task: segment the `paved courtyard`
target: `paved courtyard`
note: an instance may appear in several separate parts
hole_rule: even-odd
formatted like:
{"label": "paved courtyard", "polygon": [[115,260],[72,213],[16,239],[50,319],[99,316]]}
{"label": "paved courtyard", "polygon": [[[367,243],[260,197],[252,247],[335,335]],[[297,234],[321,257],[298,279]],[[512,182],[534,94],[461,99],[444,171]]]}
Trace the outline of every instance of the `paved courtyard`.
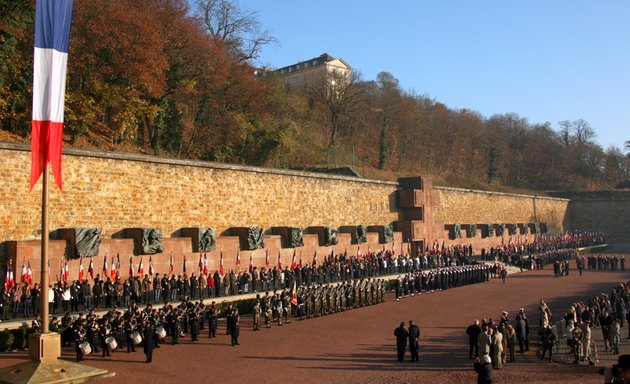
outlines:
{"label": "paved courtyard", "polygon": [[[550,265],[544,271],[531,271],[510,275],[505,285],[500,280],[407,298],[397,302],[388,294],[386,303],[318,318],[299,321],[255,332],[251,331],[251,318],[242,316],[240,346],[232,347],[223,326],[217,339],[208,339],[204,332],[199,342],[191,343],[188,337],[181,339],[180,345],[165,345],[154,351],[153,364],[146,364],[141,349],[135,353],[117,352],[107,359],[94,354],[86,357],[85,363],[116,372],[115,377],[101,382],[171,383],[176,382],[218,382],[275,383],[282,382],[319,383],[425,383],[429,382],[474,383],[477,379],[467,355],[467,339],[464,329],[476,318],[499,318],[503,310],[508,311],[512,320],[520,307],[524,307],[532,327],[538,324],[537,303],[543,297],[551,309],[555,319],[559,319],[572,303],[610,290],[614,284],[630,278],[630,271],[587,271],[580,277],[574,267],[569,276],[554,279]],[[564,362],[543,363],[535,356],[538,349],[534,341],[534,347],[524,355],[517,355],[517,361],[494,373],[496,382],[602,383],[603,379],[594,367],[572,365]],[[400,322],[413,320],[421,326],[420,363],[397,362],[393,330]],[[4,367],[27,359],[23,352],[0,354],[0,366]],[[617,359],[614,355],[600,354],[601,365],[608,365]],[[62,358],[73,359],[74,349],[64,349]],[[622,328],[622,336],[628,336],[627,328]],[[530,336],[536,341],[535,329]],[[597,328],[593,335],[601,335]]]}

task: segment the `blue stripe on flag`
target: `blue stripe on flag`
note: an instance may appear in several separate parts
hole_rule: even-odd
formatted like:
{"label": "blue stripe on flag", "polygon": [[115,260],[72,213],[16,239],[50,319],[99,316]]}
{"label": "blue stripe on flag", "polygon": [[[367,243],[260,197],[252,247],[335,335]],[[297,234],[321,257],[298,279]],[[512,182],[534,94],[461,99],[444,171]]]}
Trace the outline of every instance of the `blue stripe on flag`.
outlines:
{"label": "blue stripe on flag", "polygon": [[69,46],[70,29],[73,7],[73,0],[36,0],[36,6],[35,29],[35,47],[39,48],[52,49],[62,52],[67,53]]}

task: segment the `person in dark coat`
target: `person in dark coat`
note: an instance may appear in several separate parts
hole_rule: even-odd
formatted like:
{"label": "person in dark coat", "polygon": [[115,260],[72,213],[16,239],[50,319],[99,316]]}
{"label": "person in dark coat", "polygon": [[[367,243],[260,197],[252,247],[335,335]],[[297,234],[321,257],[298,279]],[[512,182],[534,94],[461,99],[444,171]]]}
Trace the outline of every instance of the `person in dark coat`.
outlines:
{"label": "person in dark coat", "polygon": [[411,321],[409,321],[409,348],[411,355],[411,362],[419,362],[419,356],[418,352],[419,346],[420,328],[415,324]]}
{"label": "person in dark coat", "polygon": [[[469,338],[469,358],[471,359],[475,358],[479,356],[479,347],[478,343],[479,335],[482,331],[482,329],[480,325],[479,320],[475,320],[473,324],[472,324],[467,328],[466,333]],[[474,350],[474,356],[472,355]]]}
{"label": "person in dark coat", "polygon": [[394,335],[396,336],[397,354],[398,360],[402,363],[404,360],[404,356],[407,344],[408,336],[409,338],[409,333],[405,327],[405,323],[401,322],[400,326],[394,330]]}
{"label": "person in dark coat", "polygon": [[477,384],[492,384],[492,368],[491,359],[489,355],[482,355],[481,361],[478,357],[474,364],[474,370],[478,375],[477,380]]}
{"label": "person in dark coat", "polygon": [[233,309],[232,313],[230,317],[231,318],[228,324],[231,337],[231,342],[232,346],[239,345],[238,339],[240,334],[240,330],[238,309]]}
{"label": "person in dark coat", "polygon": [[552,349],[555,342],[555,336],[552,331],[551,326],[547,325],[543,332],[541,337],[541,341],[543,349],[541,357],[541,361],[544,359],[547,351],[549,352],[549,361],[552,362]]}
{"label": "person in dark coat", "polygon": [[521,353],[525,352],[529,350],[529,328],[527,320],[523,315],[519,313],[516,317],[516,322],[515,327],[516,335],[519,346],[519,352]]}
{"label": "person in dark coat", "polygon": [[216,338],[216,333],[218,325],[218,316],[216,306],[214,301],[213,300],[207,311],[207,313],[209,324],[209,338]]}
{"label": "person in dark coat", "polygon": [[146,356],[146,362],[151,364],[152,360],[152,356],[153,350],[155,346],[155,330],[153,326],[147,322],[145,325],[143,333],[144,347],[144,352]]}

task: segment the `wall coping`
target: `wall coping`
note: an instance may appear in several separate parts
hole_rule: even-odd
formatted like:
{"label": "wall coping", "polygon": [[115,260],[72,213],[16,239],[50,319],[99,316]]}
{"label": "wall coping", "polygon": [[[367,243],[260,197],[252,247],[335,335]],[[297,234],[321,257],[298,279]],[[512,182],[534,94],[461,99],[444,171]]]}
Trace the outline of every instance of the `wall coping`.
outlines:
{"label": "wall coping", "polygon": [[496,195],[515,197],[519,197],[546,200],[563,201],[570,202],[571,199],[532,195],[521,194],[509,193],[493,191],[489,191],[469,189],[451,187],[439,186],[433,186],[434,189],[460,192],[475,193],[483,194]]}
{"label": "wall coping", "polygon": [[[63,148],[63,154],[67,155],[81,157],[88,157],[170,165],[226,170],[257,173],[272,174],[288,176],[353,182],[385,185],[399,187],[399,182],[370,179],[355,177],[303,171],[287,170],[275,168],[270,168],[205,161],[196,160],[174,159],[134,153],[99,151],[74,148]],[[570,201],[572,199],[543,196],[510,193],[469,189],[434,185],[432,189],[462,192],[504,196],[519,197],[560,201]],[[30,152],[30,144],[22,143],[12,143],[0,141],[0,150],[6,150],[26,152]]]}
{"label": "wall coping", "polygon": [[[195,160],[174,159],[141,154],[101,151],[72,148],[63,148],[63,154],[67,155],[81,157],[88,157],[128,161],[160,164],[215,169],[257,173],[272,174],[288,176],[320,179],[385,185],[390,186],[398,186],[397,182],[369,179],[364,178],[311,172],[280,169],[241,165]],[[0,141],[0,150],[8,150],[15,151],[30,152],[30,144],[20,143],[12,143]]]}

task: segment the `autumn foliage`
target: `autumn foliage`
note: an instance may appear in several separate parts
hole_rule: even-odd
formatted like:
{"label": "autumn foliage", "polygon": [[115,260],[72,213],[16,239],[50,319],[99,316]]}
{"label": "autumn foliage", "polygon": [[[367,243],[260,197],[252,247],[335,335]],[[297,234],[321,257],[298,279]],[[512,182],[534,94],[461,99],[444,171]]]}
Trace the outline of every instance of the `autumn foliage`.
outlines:
{"label": "autumn foliage", "polygon": [[[351,166],[370,177],[394,178],[406,174],[433,176],[441,184],[497,189],[503,186],[536,189],[584,189],[612,187],[630,177],[630,158],[617,148],[602,149],[594,140],[594,132],[584,120],[560,122],[560,131],[553,130],[550,124],[531,124],[524,118],[512,113],[486,117],[467,109],[453,109],[427,96],[405,91],[392,74],[383,71],[374,82],[363,80],[356,75],[351,92],[334,107],[312,89],[286,88],[279,76],[255,76],[252,61],[263,45],[275,41],[265,31],[252,50],[239,36],[213,33],[208,20],[199,13],[199,3],[211,10],[225,4],[224,0],[82,0],[75,2],[69,57],[66,103],[66,146],[141,152],[163,156],[289,168]],[[30,130],[34,5],[26,1],[0,0],[0,129],[26,142],[29,138]],[[242,20],[258,25],[253,13],[238,13]]]}

